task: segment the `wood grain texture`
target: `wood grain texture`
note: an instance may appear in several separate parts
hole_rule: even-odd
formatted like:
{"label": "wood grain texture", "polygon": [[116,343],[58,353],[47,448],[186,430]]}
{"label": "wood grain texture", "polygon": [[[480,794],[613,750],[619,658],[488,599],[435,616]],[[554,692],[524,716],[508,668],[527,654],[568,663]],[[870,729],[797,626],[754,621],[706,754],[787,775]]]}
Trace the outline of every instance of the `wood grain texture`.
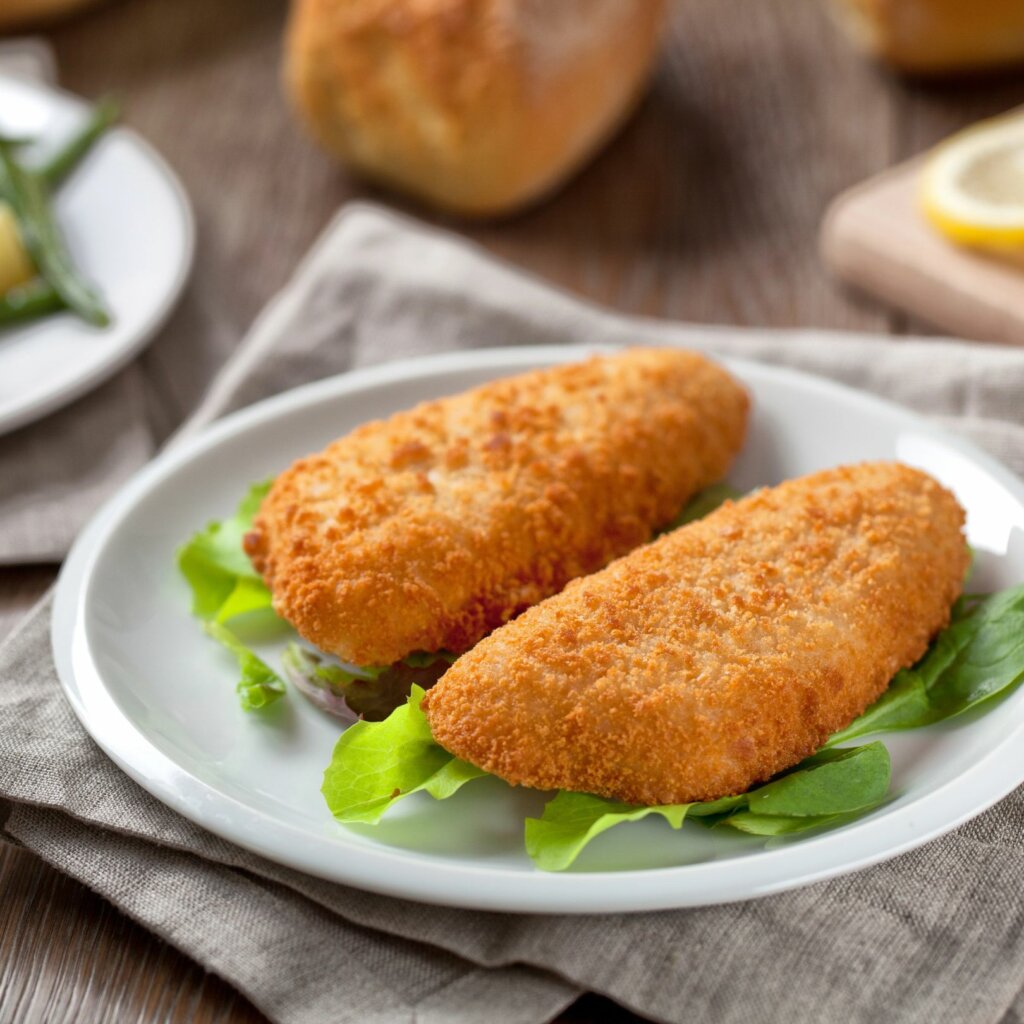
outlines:
{"label": "wood grain texture", "polygon": [[[706,322],[902,331],[907,318],[835,286],[816,255],[818,222],[832,196],[978,116],[1024,101],[1024,78],[1013,77],[948,85],[918,86],[889,78],[850,51],[814,0],[675,0],[669,36],[651,92],[635,117],[599,157],[549,202],[508,222],[469,225],[426,216],[572,292],[623,311]],[[197,265],[182,304],[141,361],[154,422],[164,435],[185,415],[268,298],[278,289],[336,208],[350,198],[373,198],[421,212],[351,178],[302,136],[277,85],[283,0],[114,0],[51,30],[65,86],[89,96],[114,91],[125,103],[127,121],[163,151],[182,177],[195,206],[199,228]],[[0,846],[0,1021],[249,1022],[263,1019],[240,996],[92,894],[23,851]],[[0,635],[45,590],[53,574],[39,569],[0,572]],[[626,1023],[637,1019],[605,1001],[588,996],[564,1015],[562,1024]]]}
{"label": "wood grain texture", "polygon": [[[623,310],[693,321],[778,326],[815,326],[886,330],[889,321],[884,310],[859,306],[838,296],[821,268],[812,239],[827,202],[837,191],[886,166],[891,161],[891,114],[885,81],[849,51],[816,4],[797,0],[689,0],[676,4],[662,60],[647,100],[619,138],[552,203],[503,226],[474,229],[477,239],[514,262],[538,265],[542,273],[578,293]],[[860,121],[850,122],[849,111],[860,111]]]}
{"label": "wood grain texture", "polygon": [[132,922],[90,890],[53,870],[29,852],[0,843],[0,971],[0,1021],[63,1023],[149,1021],[255,1024],[265,1019],[228,985],[209,974]]}

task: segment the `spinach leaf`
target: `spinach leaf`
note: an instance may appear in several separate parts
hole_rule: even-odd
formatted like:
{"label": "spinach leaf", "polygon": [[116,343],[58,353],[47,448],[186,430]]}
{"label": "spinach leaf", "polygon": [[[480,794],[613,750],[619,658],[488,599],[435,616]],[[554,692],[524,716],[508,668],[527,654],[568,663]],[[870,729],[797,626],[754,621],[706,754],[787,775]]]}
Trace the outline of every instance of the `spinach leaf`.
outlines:
{"label": "spinach leaf", "polygon": [[996,594],[958,602],[951,625],[940,634],[916,666],[898,673],[885,693],[848,727],[830,738],[828,745],[833,746],[864,735],[919,727],[955,716],[988,699],[1006,691],[1024,679],[1024,584]]}

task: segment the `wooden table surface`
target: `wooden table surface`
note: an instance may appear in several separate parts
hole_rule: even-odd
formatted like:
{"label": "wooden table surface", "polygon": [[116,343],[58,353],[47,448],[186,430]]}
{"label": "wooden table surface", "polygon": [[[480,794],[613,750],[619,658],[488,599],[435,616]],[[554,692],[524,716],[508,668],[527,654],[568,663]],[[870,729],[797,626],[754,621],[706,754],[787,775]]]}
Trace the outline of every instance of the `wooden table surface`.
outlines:
{"label": "wooden table surface", "polygon": [[[506,223],[463,225],[445,222],[497,254],[581,295],[624,311],[702,322],[857,329],[897,334],[927,329],[868,300],[846,294],[827,278],[817,256],[817,228],[828,199],[855,182],[909,156],[970,121],[1024,102],[1024,73],[928,85],[897,80],[853,54],[827,17],[823,0],[675,0],[671,27],[651,93],[635,118],[595,162],[547,204]],[[163,434],[184,416],[264,303],[281,286],[335,208],[352,197],[392,200],[347,176],[302,137],[277,85],[284,3],[267,0],[120,0],[51,30],[64,85],[89,97],[112,91],[125,101],[126,120],[151,140],[176,167],[194,201],[199,227],[198,257],[192,282],[171,323],[142,358],[154,426]],[[261,1021],[246,1000],[86,890],[21,850],[0,846],[0,1021]],[[54,578],[55,566],[0,570],[0,637]],[[563,1016],[564,1022],[623,1022],[636,1019],[603,1000],[587,997]]]}

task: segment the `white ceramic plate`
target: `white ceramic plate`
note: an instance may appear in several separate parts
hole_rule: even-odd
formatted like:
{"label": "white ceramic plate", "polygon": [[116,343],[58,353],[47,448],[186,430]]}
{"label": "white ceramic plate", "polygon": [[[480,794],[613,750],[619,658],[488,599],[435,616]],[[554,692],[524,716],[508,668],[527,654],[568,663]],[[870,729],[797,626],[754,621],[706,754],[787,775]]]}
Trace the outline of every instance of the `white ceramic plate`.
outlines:
{"label": "white ceramic plate", "polygon": [[[269,719],[241,712],[234,693],[235,665],[190,619],[188,589],[175,570],[175,550],[194,529],[233,510],[245,488],[364,421],[504,375],[580,358],[580,349],[551,347],[441,356],[352,373],[290,392],[227,418],[201,436],[162,455],[110,501],[77,543],[59,580],[53,626],[54,655],[63,685],[84,726],[125,771],[165,803],[212,831],[272,859],[322,877],[389,894],[443,904],[521,912],[629,911],[696,905],[755,897],[861,868],[918,845],[985,809],[1024,780],[1024,689],[980,715],[886,739],[895,763],[891,802],[855,823],[813,837],[769,840],[707,831],[690,824],[677,833],[659,820],[621,826],[596,840],[567,874],[535,871],[522,850],[522,818],[541,809],[541,794],[508,788],[496,779],[475,782],[444,803],[417,794],[398,805],[378,827],[345,828],[333,822],[318,790],[341,725],[292,692]],[[802,374],[738,361],[727,363],[754,393],[754,412],[748,444],[729,479],[746,489],[842,463],[871,458],[896,458],[928,470],[953,489],[968,510],[968,538],[978,553],[977,587],[990,591],[1024,580],[1024,485],[982,453],[896,406]],[[272,644],[257,648],[274,663],[278,652]]]}
{"label": "white ceramic plate", "polygon": [[[185,282],[192,262],[194,232],[190,207],[180,184],[156,152],[132,131],[117,127],[105,134],[56,194],[54,208],[73,258],[85,277],[97,286],[112,312],[112,326],[98,331],[67,312],[0,330],[0,435],[60,407],[103,381],[141,349],[167,317]],[[78,99],[49,87],[17,78],[0,76],[0,134],[40,139],[26,157],[39,158],[58,147],[86,118],[88,108]]]}

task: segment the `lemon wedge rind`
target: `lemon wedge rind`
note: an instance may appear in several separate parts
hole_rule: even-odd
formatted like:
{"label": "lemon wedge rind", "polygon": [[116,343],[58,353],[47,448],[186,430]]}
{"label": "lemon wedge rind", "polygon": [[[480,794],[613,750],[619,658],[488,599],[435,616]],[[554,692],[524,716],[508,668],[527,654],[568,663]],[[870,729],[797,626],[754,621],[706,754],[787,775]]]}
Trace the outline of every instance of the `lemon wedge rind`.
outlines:
{"label": "lemon wedge rind", "polygon": [[[970,246],[1000,249],[1024,249],[1024,115],[1016,113],[984,121],[953,136],[935,149],[926,162],[921,179],[920,202],[925,217],[936,229],[955,242]],[[993,173],[999,173],[1000,163],[1014,165],[1006,168],[1011,175],[1019,174],[1021,186],[1019,197],[1006,195],[1006,188],[992,188]],[[986,196],[985,187],[1002,194]]]}

